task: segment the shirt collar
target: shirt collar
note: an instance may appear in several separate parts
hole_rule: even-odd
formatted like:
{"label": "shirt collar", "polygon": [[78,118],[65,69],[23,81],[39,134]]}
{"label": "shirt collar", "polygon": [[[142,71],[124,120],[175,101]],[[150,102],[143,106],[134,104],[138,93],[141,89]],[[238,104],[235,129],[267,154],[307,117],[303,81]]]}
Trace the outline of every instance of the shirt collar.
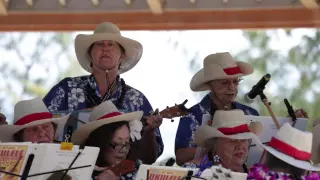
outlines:
{"label": "shirt collar", "polygon": [[[95,90],[95,94],[99,97],[102,98],[100,91],[95,78],[93,74],[91,74],[91,75],[87,77],[89,78],[87,80],[90,87],[91,88]],[[115,94],[114,92],[113,96],[112,94],[109,99],[118,99],[122,91],[122,85],[120,76],[119,74],[116,78],[116,87],[117,89]]]}
{"label": "shirt collar", "polygon": [[[202,108],[206,111],[210,113],[211,111],[212,105],[215,105],[211,102],[213,101],[212,98],[212,94],[211,92],[205,96],[200,102],[199,104],[201,107]],[[237,108],[237,104],[238,103],[234,102],[235,107]]]}

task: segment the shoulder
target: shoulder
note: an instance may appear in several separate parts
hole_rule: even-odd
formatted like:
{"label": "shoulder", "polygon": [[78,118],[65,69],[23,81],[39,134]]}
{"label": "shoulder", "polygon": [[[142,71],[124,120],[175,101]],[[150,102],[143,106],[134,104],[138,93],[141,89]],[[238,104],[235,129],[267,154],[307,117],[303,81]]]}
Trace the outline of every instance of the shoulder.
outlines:
{"label": "shoulder", "polygon": [[85,83],[83,82],[87,82],[89,76],[88,75],[86,76],[71,77],[67,77],[63,79],[54,86],[57,87],[62,87],[66,88],[79,87]]}
{"label": "shoulder", "polygon": [[246,105],[242,104],[238,102],[235,102],[237,109],[239,109],[243,110],[246,115],[252,115],[259,116],[259,114],[257,110],[253,108]]}
{"label": "shoulder", "polygon": [[193,114],[195,116],[201,116],[201,118],[203,114],[206,114],[210,112],[211,104],[211,100],[210,93],[208,93],[208,94],[204,96],[200,102],[192,106],[190,109],[191,114]]}
{"label": "shoulder", "polygon": [[127,84],[125,86],[126,91],[126,95],[129,96],[139,97],[145,99],[147,99],[145,95],[139,90]]}

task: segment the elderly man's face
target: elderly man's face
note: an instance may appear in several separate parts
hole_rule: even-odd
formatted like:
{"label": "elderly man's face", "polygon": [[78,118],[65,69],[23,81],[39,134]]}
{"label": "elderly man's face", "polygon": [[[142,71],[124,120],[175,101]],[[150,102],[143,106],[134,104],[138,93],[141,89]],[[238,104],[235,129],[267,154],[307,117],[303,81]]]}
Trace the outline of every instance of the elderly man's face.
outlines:
{"label": "elderly man's face", "polygon": [[98,67],[99,69],[106,70],[110,70],[118,67],[122,60],[124,56],[119,44],[117,42],[104,40],[106,41],[101,41],[95,42],[92,46],[92,48],[90,54],[92,58],[93,67]]}
{"label": "elderly man's face", "polygon": [[23,132],[23,140],[24,142],[43,143],[53,143],[55,131],[52,123],[51,122],[47,122],[49,123],[46,123],[30,127],[24,129]]}
{"label": "elderly man's face", "polygon": [[238,91],[238,86],[242,80],[241,78],[235,78],[231,79],[227,79],[215,80],[209,82],[209,84],[212,88],[215,94],[222,102],[226,103],[230,103],[234,101],[237,95]]}
{"label": "elderly man's face", "polygon": [[215,149],[216,153],[220,156],[221,160],[223,166],[227,168],[235,171],[236,170],[244,164],[246,160],[248,155],[249,141],[250,140],[237,140],[226,138],[217,138],[216,146]]}

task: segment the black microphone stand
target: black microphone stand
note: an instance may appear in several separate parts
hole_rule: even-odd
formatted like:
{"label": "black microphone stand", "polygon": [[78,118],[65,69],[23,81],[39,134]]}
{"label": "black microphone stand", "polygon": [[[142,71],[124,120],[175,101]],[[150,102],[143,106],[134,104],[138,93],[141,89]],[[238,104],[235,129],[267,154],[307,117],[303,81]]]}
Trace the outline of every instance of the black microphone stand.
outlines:
{"label": "black microphone stand", "polygon": [[293,122],[292,127],[294,127],[296,123],[297,119],[295,114],[295,110],[294,112],[293,108],[289,103],[287,99],[284,99],[284,102],[287,108],[289,116],[291,117]]}

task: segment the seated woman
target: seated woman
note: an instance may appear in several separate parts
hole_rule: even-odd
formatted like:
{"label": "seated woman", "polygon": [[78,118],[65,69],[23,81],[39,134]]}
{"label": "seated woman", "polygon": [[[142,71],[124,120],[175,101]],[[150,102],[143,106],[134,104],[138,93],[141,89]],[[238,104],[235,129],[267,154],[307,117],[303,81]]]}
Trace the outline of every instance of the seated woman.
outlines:
{"label": "seated woman", "polygon": [[53,118],[53,114],[49,112],[43,101],[39,98],[35,98],[35,99],[20,101],[15,105],[14,110],[14,124],[10,125],[6,124],[0,125],[0,142],[21,142],[44,143],[53,143],[58,134],[62,129],[67,121],[69,116],[65,116],[61,118]]}
{"label": "seated woman", "polygon": [[203,158],[194,160],[185,164],[181,167],[200,168],[198,175],[204,170],[211,167],[211,166],[221,164],[225,168],[230,169],[236,172],[247,172],[247,169],[245,163],[248,156],[248,150],[251,140],[261,145],[261,143],[257,137],[252,132],[258,133],[262,131],[262,126],[258,123],[251,123],[249,127],[249,123],[245,118],[243,111],[239,110],[235,110],[227,111],[217,110],[214,115],[211,126],[205,125],[200,126],[196,131],[195,138],[197,145],[202,147],[206,149],[207,154]]}
{"label": "seated woman", "polygon": [[[126,159],[129,152],[131,143],[135,140],[141,139],[142,124],[140,120],[143,115],[143,111],[122,114],[111,101],[105,101],[93,109],[89,118],[90,122],[79,127],[72,135],[72,142],[75,144],[88,146],[99,147],[100,151],[96,163],[96,167],[92,177],[93,179],[102,180],[108,180],[121,179],[126,180],[135,179],[136,170],[135,166],[138,165],[132,161],[127,161]],[[129,165],[127,171],[123,166]]]}
{"label": "seated woman", "polygon": [[309,180],[319,180],[320,178],[317,173],[313,173],[308,175],[308,171],[320,171],[320,167],[314,166],[310,160],[312,155],[311,153],[312,143],[312,133],[308,132],[304,132],[294,128],[288,123],[286,123],[281,127],[277,133],[271,140],[268,145],[264,147],[266,151],[266,155],[264,165],[260,164],[257,164],[251,168],[247,179],[253,180],[260,179],[258,180],[271,179],[285,179],[289,180],[293,179],[302,180],[308,179]]}

